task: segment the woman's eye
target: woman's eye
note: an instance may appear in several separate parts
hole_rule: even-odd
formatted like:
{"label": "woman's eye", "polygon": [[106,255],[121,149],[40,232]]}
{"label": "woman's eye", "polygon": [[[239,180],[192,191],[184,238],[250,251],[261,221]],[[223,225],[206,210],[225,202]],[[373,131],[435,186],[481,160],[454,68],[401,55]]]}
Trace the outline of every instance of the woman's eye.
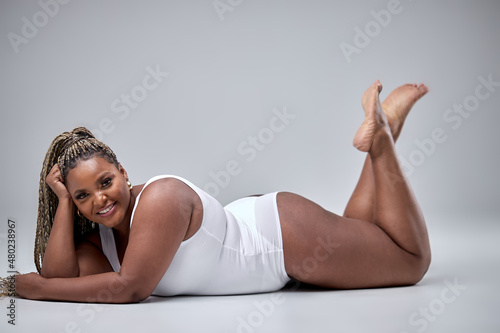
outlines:
{"label": "woman's eye", "polygon": [[103,180],[102,185],[104,187],[109,186],[111,183],[111,179],[109,178],[107,178]]}
{"label": "woman's eye", "polygon": [[78,195],[77,195],[76,199],[80,200],[84,199],[87,195],[88,194],[82,193]]}

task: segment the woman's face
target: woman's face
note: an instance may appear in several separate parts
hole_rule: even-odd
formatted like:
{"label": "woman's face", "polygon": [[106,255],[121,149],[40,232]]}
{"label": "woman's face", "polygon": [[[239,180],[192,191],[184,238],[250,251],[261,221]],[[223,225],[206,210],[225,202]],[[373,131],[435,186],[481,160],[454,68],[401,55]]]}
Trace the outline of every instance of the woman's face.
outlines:
{"label": "woman's face", "polygon": [[121,164],[118,169],[112,164],[103,158],[96,157],[86,160],[80,160],[75,167],[67,173],[65,184],[78,210],[88,219],[94,222],[110,227],[114,227],[120,224],[123,220],[129,207],[131,195],[127,183],[128,177]]}

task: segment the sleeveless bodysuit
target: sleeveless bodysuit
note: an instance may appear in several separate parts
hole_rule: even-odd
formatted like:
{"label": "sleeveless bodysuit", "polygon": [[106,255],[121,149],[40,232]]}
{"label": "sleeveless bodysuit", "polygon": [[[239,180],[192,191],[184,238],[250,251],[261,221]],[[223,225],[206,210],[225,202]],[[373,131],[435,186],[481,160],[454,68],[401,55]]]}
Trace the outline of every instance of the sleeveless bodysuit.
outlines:
{"label": "sleeveless bodysuit", "polygon": [[[279,290],[290,280],[285,270],[281,230],[276,201],[276,192],[257,197],[248,197],[237,200],[223,207],[216,199],[187,180],[177,176],[163,175],[151,178],[145,185],[141,192],[151,183],[162,178],[174,178],[182,181],[196,192],[201,200],[203,208],[203,216],[200,228],[193,236],[182,242],[165,274],[151,294],[159,296],[188,295],[222,295],[267,292]],[[120,271],[120,264],[118,258],[112,229],[99,224],[103,252],[116,272]],[[140,200],[140,193],[136,200],[131,219],[132,226],[135,210]]]}

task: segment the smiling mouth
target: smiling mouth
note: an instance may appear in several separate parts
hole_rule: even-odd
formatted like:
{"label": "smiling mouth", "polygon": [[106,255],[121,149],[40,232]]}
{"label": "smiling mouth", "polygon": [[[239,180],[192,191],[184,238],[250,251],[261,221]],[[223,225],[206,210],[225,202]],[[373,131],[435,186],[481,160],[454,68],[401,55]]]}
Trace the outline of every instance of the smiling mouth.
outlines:
{"label": "smiling mouth", "polygon": [[108,213],[115,207],[116,203],[115,201],[113,204],[109,205],[105,208],[97,212],[98,215],[106,215]]}

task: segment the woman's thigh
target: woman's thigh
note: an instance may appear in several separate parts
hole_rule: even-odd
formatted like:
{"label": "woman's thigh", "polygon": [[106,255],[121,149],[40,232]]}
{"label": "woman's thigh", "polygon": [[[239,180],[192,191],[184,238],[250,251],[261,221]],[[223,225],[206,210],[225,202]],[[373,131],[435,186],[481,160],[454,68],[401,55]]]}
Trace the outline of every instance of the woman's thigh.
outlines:
{"label": "woman's thigh", "polygon": [[420,279],[417,275],[415,267],[417,263],[416,257],[402,249],[377,225],[369,222],[342,217],[326,210],[317,204],[299,195],[281,191],[277,196],[277,202],[282,230],[285,266],[288,275],[300,281],[307,283],[329,288],[364,288],[414,284]]}

